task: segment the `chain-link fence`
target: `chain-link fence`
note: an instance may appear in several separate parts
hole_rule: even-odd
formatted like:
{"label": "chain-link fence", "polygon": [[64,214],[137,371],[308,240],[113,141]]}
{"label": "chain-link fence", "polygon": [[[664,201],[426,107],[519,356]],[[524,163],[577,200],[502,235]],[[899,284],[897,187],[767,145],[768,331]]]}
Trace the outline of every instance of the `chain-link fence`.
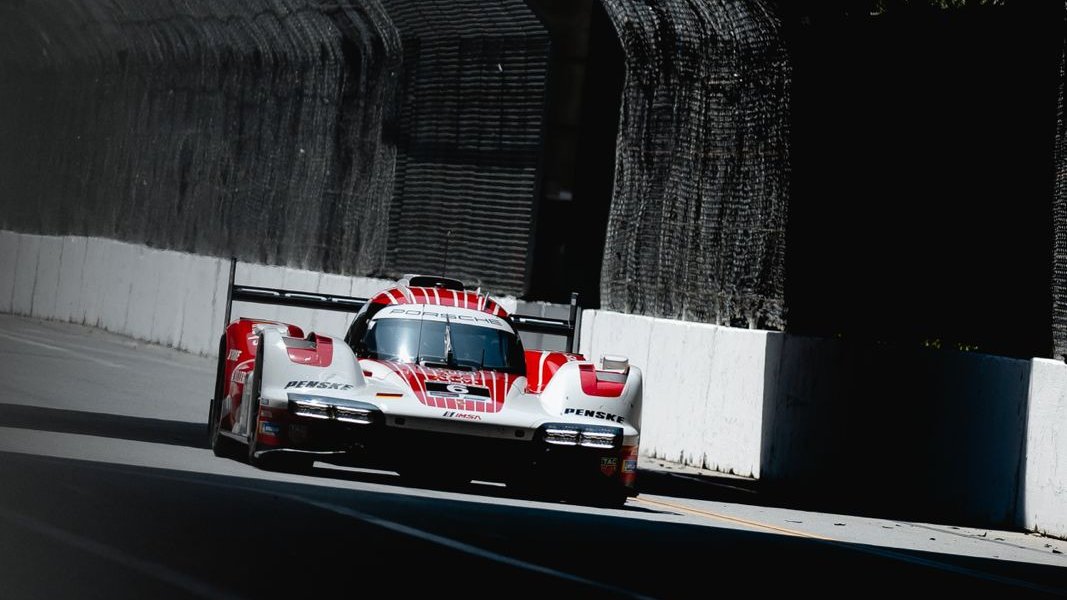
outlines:
{"label": "chain-link fence", "polygon": [[[1053,321],[1054,357],[1067,361],[1067,105],[1065,105],[1065,88],[1067,88],[1067,36],[1064,40],[1064,49],[1061,56],[1059,96],[1058,102],[1055,159],[1055,183],[1053,213],[1054,237],[1055,243],[1053,285]],[[1064,31],[1067,31],[1067,2],[1065,2],[1064,21]]]}
{"label": "chain-link fence", "polygon": [[396,191],[389,231],[388,268],[394,272],[415,272],[429,270],[488,286],[495,293],[523,294],[527,289],[535,197],[538,175],[549,51],[549,33],[523,1],[484,2],[480,0],[382,0],[400,33],[404,50],[397,135]]}
{"label": "chain-link fence", "polygon": [[523,0],[495,2],[460,1],[196,0],[42,0],[0,3],[0,227],[29,232],[102,236],[209,255],[235,255],[246,260],[354,274],[397,275],[404,271],[437,270],[491,284],[496,292],[521,293],[525,284],[549,38]]}
{"label": "chain-link fence", "polygon": [[782,326],[784,235],[788,195],[788,94],[791,70],[779,32],[780,22],[764,0],[693,2],[682,0],[602,0],[620,38],[627,61],[617,151],[615,189],[608,226],[601,285],[604,308],[672,318],[748,326],[776,327]]}

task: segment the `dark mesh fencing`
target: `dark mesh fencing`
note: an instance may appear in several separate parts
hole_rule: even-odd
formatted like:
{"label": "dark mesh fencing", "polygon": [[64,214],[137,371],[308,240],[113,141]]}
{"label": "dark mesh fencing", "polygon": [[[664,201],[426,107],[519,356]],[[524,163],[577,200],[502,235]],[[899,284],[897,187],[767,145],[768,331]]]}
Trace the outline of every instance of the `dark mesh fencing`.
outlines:
{"label": "dark mesh fencing", "polygon": [[440,271],[489,284],[495,292],[523,293],[526,284],[549,36],[522,0],[496,2],[272,0],[35,0],[31,2],[0,2],[0,227],[28,232],[100,236],[211,255],[235,255],[247,260],[353,274],[396,275],[406,271]]}
{"label": "dark mesh fencing", "polygon": [[[1064,49],[1061,55],[1059,96],[1058,103],[1055,160],[1055,183],[1053,212],[1054,216],[1054,237],[1055,241],[1053,295],[1053,319],[1054,357],[1067,361],[1067,106],[1065,106],[1065,88],[1067,88],[1067,37],[1065,37]],[[1067,31],[1067,8],[1065,8],[1064,30]]]}
{"label": "dark mesh fencing", "polygon": [[715,323],[778,328],[782,326],[784,234],[788,195],[788,96],[791,69],[779,34],[779,21],[766,1],[754,0],[691,2],[684,0],[602,0],[619,36],[627,60],[618,142],[614,197],[609,218],[601,284],[602,306],[612,310]]}
{"label": "dark mesh fencing", "polygon": [[522,0],[485,2],[480,0],[382,0],[401,34],[404,51],[397,134],[396,192],[389,232],[388,267],[393,272],[415,272],[428,269],[488,286],[493,292],[524,293],[527,288],[549,49],[549,33]]}
{"label": "dark mesh fencing", "polygon": [[375,0],[348,5],[304,0],[230,0],[175,2],[164,0],[37,0],[0,6],[0,227],[43,233],[95,235],[206,254],[238,256],[246,260],[359,273],[382,268],[394,149],[379,133],[394,103],[395,69],[400,57],[397,33]]}

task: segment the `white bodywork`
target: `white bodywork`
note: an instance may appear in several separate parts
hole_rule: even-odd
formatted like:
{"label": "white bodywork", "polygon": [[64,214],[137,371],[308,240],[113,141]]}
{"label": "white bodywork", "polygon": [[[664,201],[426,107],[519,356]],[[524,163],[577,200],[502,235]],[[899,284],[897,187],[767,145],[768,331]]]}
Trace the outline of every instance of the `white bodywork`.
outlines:
{"label": "white bodywork", "polygon": [[[443,417],[443,409],[422,403],[405,380],[383,363],[376,360],[358,360],[343,339],[333,338],[333,359],[328,367],[299,364],[290,359],[282,334],[275,330],[265,330],[262,337],[263,370],[259,405],[275,409],[287,409],[290,393],[314,396],[328,403],[344,404],[348,401],[367,403],[379,408],[385,416],[385,426],[488,437],[516,439],[518,431],[524,432],[523,439],[532,440],[537,429],[546,423],[565,423],[615,427],[623,430],[623,445],[637,445],[639,440],[642,388],[642,375],[638,368],[630,366],[622,373],[599,371],[604,376],[621,378],[625,381],[621,396],[615,397],[592,396],[585,393],[581,384],[580,365],[589,362],[575,360],[562,364],[540,394],[529,393],[526,376],[514,376],[500,411],[467,414],[470,420]],[[611,415],[612,419],[564,413],[567,408]],[[250,394],[254,386],[246,384],[245,393]],[[457,380],[469,374],[456,372]]]}

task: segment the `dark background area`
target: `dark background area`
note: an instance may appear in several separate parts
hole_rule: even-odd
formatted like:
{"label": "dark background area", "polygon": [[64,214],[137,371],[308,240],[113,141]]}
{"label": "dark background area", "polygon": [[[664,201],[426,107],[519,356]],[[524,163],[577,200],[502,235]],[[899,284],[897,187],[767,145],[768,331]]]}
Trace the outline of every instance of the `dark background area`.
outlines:
{"label": "dark background area", "polygon": [[530,297],[566,304],[572,291],[579,292],[581,305],[588,307],[600,307],[600,276],[608,216],[611,206],[621,97],[625,74],[623,52],[616,33],[600,1],[532,0],[553,32],[552,66],[549,84],[541,192],[532,267]]}
{"label": "dark background area", "polygon": [[22,232],[100,236],[165,248],[355,275],[394,276],[413,271],[443,272],[502,294],[560,302],[579,290],[583,306],[885,344],[957,349],[1027,357],[1067,352],[1067,162],[1062,101],[1065,6],[1057,1],[970,2],[944,9],[935,2],[773,2],[766,0],[690,3],[680,0],[466,0],[333,2],[305,0],[284,6],[269,2],[42,0],[0,3],[0,226]]}
{"label": "dark background area", "polygon": [[967,349],[1014,356],[1049,356],[1052,349],[1052,208],[1059,63],[1064,41],[1064,5],[1056,2],[1012,2],[1004,6],[981,6],[968,9],[900,9],[873,16],[823,8],[786,12],[786,34],[793,66],[792,193],[788,226],[786,269],[787,330],[796,333]]}

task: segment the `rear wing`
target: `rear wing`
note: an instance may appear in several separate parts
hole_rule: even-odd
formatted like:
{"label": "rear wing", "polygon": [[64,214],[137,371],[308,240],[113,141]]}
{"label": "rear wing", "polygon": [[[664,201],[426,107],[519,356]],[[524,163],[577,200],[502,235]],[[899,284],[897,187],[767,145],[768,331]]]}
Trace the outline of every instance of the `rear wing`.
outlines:
{"label": "rear wing", "polygon": [[254,286],[240,285],[235,284],[236,266],[237,262],[234,258],[231,262],[228,283],[224,328],[229,326],[231,319],[233,302],[238,301],[271,305],[276,305],[354,313],[359,312],[370,299],[355,297]]}
{"label": "rear wing", "polygon": [[[366,305],[369,299],[355,297],[254,286],[240,285],[235,283],[237,260],[232,258],[228,280],[224,329],[229,326],[232,314],[232,303],[238,301],[271,305],[277,305],[322,310],[357,313]],[[575,333],[580,325],[580,312],[578,302],[578,292],[571,294],[569,319],[560,319],[530,315],[514,314],[510,315],[511,322],[516,331],[524,331],[566,337],[567,347],[570,352],[577,352],[577,341]]]}

